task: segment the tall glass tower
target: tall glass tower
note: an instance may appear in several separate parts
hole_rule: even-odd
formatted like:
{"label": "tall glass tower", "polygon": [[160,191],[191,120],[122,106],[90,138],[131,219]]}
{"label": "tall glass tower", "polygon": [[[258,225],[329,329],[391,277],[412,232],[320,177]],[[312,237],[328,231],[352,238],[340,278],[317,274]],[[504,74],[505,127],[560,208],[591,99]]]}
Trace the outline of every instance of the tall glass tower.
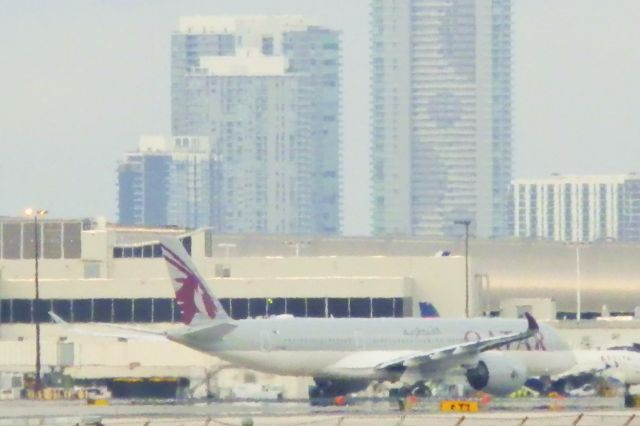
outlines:
{"label": "tall glass tower", "polygon": [[119,223],[129,225],[163,226],[172,225],[189,228],[209,226],[211,219],[210,198],[216,177],[211,173],[217,161],[211,155],[208,138],[204,137],[188,136],[175,136],[171,138],[165,138],[161,136],[142,136],[140,140],[138,151],[126,153],[118,165],[118,205]]}
{"label": "tall glass tower", "polygon": [[215,172],[217,183],[212,194],[213,228],[219,232],[304,233],[333,234],[340,232],[340,37],[339,32],[307,24],[303,18],[294,16],[218,16],[214,17],[186,17],[181,19],[178,31],[172,35],[172,130],[174,134],[195,134],[209,136],[213,153],[219,160]]}
{"label": "tall glass tower", "polygon": [[372,174],[373,234],[403,234],[433,236],[449,236],[462,234],[465,229],[454,224],[455,220],[471,219],[471,232],[478,237],[496,237],[508,234],[508,195],[512,164],[511,103],[511,13],[509,0],[371,0],[372,102]]}

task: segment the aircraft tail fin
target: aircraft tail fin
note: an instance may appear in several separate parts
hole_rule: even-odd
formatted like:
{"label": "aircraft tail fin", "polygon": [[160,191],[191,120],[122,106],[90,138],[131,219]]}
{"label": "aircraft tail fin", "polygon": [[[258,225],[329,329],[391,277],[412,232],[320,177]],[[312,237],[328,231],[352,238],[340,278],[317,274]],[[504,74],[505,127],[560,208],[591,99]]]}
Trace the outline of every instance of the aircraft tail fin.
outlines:
{"label": "aircraft tail fin", "polygon": [[170,238],[164,237],[159,240],[173,287],[183,323],[187,325],[197,322],[214,320],[231,321],[230,317],[226,313],[220,302],[212,293],[195,267],[191,258],[181,243],[177,238]]}
{"label": "aircraft tail fin", "polygon": [[440,317],[439,313],[436,308],[432,303],[428,302],[419,302],[420,316],[423,318],[433,318]]}

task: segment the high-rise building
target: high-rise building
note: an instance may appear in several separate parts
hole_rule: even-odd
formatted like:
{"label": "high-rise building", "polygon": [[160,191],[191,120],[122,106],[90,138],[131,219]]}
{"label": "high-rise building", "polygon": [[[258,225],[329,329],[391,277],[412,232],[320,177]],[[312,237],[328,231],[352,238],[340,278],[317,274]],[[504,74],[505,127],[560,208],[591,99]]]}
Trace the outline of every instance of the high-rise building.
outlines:
{"label": "high-rise building", "polygon": [[[168,195],[169,189],[170,155],[164,149],[164,139],[160,137],[141,137],[139,151],[127,153],[118,165],[118,223],[129,225],[140,225],[159,226],[168,224],[167,217]],[[153,149],[152,146],[162,146],[162,149]]]}
{"label": "high-rise building", "polygon": [[174,134],[200,134],[209,136],[212,150],[220,160],[215,173],[220,177],[212,195],[213,210],[217,211],[211,224],[218,232],[312,233],[332,234],[340,231],[339,155],[340,147],[340,41],[338,32],[306,24],[303,18],[291,16],[269,17],[187,17],[180,20],[179,29],[172,37],[172,129]]}
{"label": "high-rise building", "polygon": [[511,8],[509,0],[371,0],[372,104],[371,126],[373,234],[406,234],[432,236],[460,235],[465,230],[453,223],[457,220],[471,220],[471,232],[479,237],[496,237],[508,234],[508,193],[511,176]]}
{"label": "high-rise building", "polygon": [[215,179],[214,171],[216,162],[210,151],[209,142],[206,137],[178,136],[167,139],[161,136],[143,136],[140,140],[138,151],[126,153],[118,167],[119,207],[119,223],[153,226],[172,225],[189,228],[195,228],[208,225],[212,220],[211,204],[210,200]]}
{"label": "high-rise building", "polygon": [[512,185],[512,215],[513,236],[520,238],[530,238],[574,242],[589,242],[601,239],[611,239],[640,241],[640,176],[634,174],[620,175],[555,176],[541,179],[515,179]]}

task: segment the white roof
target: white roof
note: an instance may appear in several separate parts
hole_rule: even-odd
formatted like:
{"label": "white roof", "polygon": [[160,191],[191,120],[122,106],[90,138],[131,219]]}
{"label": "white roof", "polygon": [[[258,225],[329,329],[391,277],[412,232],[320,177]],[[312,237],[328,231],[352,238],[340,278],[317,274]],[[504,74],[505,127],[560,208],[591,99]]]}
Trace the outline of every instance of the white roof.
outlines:
{"label": "white roof", "polygon": [[188,16],[179,18],[178,32],[190,34],[205,33],[227,33],[232,34],[242,32],[246,32],[248,30],[262,32],[280,32],[297,29],[304,29],[309,26],[304,17],[292,15],[268,16]]}

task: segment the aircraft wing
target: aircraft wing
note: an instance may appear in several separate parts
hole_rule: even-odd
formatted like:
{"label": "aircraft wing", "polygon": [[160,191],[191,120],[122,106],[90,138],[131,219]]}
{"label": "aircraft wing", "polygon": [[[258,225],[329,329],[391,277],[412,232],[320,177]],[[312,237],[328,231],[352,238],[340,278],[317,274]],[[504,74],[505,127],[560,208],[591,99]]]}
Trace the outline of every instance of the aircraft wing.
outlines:
{"label": "aircraft wing", "polygon": [[55,323],[59,324],[66,328],[69,332],[75,334],[99,337],[112,337],[122,339],[132,339],[149,340],[162,341],[166,340],[166,336],[164,332],[116,325],[107,323],[92,323],[91,329],[81,328],[65,321],[52,311],[49,311],[49,315]]}
{"label": "aircraft wing", "polygon": [[488,350],[495,349],[507,344],[528,339],[537,333],[539,329],[537,322],[530,314],[525,313],[525,317],[528,325],[527,329],[523,332],[491,337],[481,340],[448,346],[425,352],[416,352],[385,361],[381,362],[374,367],[379,370],[387,369],[392,370],[402,368],[417,368],[427,371],[436,371],[462,365],[468,360],[474,356],[480,353]]}
{"label": "aircraft wing", "polygon": [[576,359],[576,364],[570,369],[554,377],[556,379],[583,374],[601,374],[608,373],[612,370],[617,369],[621,367],[615,359],[607,359],[602,351],[590,351],[574,351],[574,355]]}

